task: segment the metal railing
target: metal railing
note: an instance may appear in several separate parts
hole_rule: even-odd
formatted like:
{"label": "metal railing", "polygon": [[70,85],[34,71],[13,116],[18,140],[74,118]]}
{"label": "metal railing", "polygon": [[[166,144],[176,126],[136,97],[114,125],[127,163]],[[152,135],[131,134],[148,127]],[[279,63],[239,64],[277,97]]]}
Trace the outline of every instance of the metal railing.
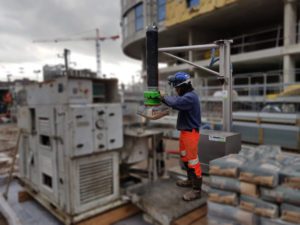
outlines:
{"label": "metal railing", "polygon": [[234,44],[232,46],[232,54],[235,54],[248,52],[253,51],[270,48],[278,47],[283,45],[283,28],[280,24],[279,26],[272,28],[263,30],[258,32],[245,34],[239,36],[233,37]]}
{"label": "metal railing", "polygon": [[[283,74],[283,70],[255,73],[237,74],[233,76],[233,89],[239,97],[262,97],[263,99],[267,99],[268,95],[273,94],[278,94],[284,91],[288,86],[296,84],[300,84],[300,68],[290,72],[295,73],[297,82],[291,83],[284,83],[282,80]],[[201,87],[195,84],[196,89],[202,97],[206,98],[209,97],[213,97],[216,92],[222,90],[221,86],[218,84],[216,79],[212,78],[207,78],[205,82],[202,80],[203,85]],[[210,80],[212,84],[214,80],[217,85],[208,85]],[[269,79],[270,77],[273,78],[271,81]]]}
{"label": "metal railing", "polygon": [[[248,33],[228,38],[233,40],[233,44],[231,46],[231,53],[232,55],[250,52],[255,51],[272,48],[280,47],[284,45],[283,29],[282,25],[277,25],[277,26],[252,33]],[[205,52],[197,52],[193,54],[194,61],[211,59],[211,52],[207,51]],[[300,23],[297,23],[296,28],[297,32],[296,33],[296,43],[300,43]],[[171,64],[181,64],[177,61],[171,60],[166,63]],[[189,54],[187,53],[179,56],[182,58],[188,59]],[[218,54],[217,50],[216,52],[217,56]]]}

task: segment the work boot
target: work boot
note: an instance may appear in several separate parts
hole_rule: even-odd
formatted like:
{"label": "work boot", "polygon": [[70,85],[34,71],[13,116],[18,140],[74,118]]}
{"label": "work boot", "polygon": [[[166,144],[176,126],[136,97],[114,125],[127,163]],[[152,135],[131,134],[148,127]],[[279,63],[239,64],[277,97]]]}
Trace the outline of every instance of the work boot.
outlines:
{"label": "work boot", "polygon": [[201,190],[193,190],[195,189],[192,190],[188,192],[183,195],[183,200],[188,201],[196,200],[197,199],[201,198]]}
{"label": "work boot", "polygon": [[190,201],[195,200],[201,198],[201,191],[202,181],[202,177],[198,178],[196,178],[192,180],[192,182],[193,190],[192,190],[188,192],[183,195],[183,199],[186,201]]}
{"label": "work boot", "polygon": [[180,187],[192,187],[192,180],[178,180],[177,182],[176,180],[176,185]]}

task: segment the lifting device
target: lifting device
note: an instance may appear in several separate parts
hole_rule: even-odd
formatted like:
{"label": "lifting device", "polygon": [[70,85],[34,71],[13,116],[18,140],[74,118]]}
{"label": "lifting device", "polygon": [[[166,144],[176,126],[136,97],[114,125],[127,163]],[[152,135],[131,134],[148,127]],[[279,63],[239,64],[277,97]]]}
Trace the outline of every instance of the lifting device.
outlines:
{"label": "lifting device", "polygon": [[[148,89],[144,93],[144,102],[145,108],[142,113],[139,114],[148,118],[152,118],[144,115],[149,115],[149,111],[154,111],[154,108],[160,105],[160,94],[158,88],[158,53],[161,52],[170,57],[175,58],[175,59],[191,65],[198,69],[209,73],[217,77],[220,81],[223,86],[223,130],[229,132],[231,131],[232,123],[232,75],[230,55],[230,45],[232,42],[232,40],[219,40],[209,44],[173,47],[158,48],[158,31],[156,26],[151,26],[147,29],[146,36],[146,42],[147,50],[146,48],[147,68],[147,81]],[[218,48],[220,52],[219,63],[219,72],[210,69],[199,65],[172,54],[173,52],[192,51],[196,51],[213,50]]]}

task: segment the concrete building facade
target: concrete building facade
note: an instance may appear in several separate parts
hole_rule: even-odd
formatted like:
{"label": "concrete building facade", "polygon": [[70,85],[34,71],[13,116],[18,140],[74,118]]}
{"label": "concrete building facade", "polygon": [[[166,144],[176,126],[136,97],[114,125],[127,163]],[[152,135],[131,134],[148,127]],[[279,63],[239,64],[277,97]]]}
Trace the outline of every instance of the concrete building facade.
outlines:
{"label": "concrete building facade", "polygon": [[[240,97],[239,102],[250,101],[265,102],[269,101],[267,95],[281,93],[289,87],[300,82],[300,1],[296,0],[121,0],[121,23],[123,35],[122,47],[125,54],[130,57],[141,61],[141,69],[144,76],[146,68],[145,61],[145,33],[147,26],[154,23],[158,25],[159,31],[159,47],[182,46],[211,43],[220,39],[233,39],[231,48],[233,71],[235,89]],[[167,65],[159,70],[159,74],[162,81],[169,75],[181,70],[191,73],[201,87],[202,95],[206,96],[206,101],[215,101],[210,98],[217,89],[217,81],[201,71],[195,69],[189,65],[161,55],[158,61]],[[195,52],[178,53],[179,56],[202,66],[209,66],[211,59],[212,51],[200,52]],[[300,110],[298,98],[288,96],[289,98],[280,98],[276,100],[295,104],[296,111]],[[215,55],[219,55],[216,50]]]}

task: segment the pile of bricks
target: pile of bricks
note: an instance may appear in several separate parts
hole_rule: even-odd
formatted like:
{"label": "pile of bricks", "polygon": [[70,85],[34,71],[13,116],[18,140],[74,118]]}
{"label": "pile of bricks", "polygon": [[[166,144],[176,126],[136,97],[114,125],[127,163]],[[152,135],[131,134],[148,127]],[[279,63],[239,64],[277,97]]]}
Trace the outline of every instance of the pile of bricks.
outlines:
{"label": "pile of bricks", "polygon": [[282,152],[280,148],[276,146],[259,146],[255,148],[245,149],[241,150],[239,154],[233,154],[214,160],[210,162],[210,185],[208,197],[208,214],[211,224],[241,224],[250,225],[254,224],[269,225],[274,224],[283,225],[300,224],[300,157],[296,155],[292,155]]}

